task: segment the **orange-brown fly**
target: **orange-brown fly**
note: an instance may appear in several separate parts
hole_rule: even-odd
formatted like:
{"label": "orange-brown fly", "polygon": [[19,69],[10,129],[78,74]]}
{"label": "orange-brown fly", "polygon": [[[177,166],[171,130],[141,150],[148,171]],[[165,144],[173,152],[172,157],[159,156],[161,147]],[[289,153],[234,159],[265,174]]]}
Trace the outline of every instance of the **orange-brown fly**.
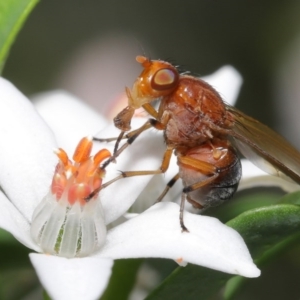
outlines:
{"label": "orange-brown fly", "polygon": [[[164,138],[167,146],[160,169],[154,170],[122,172],[116,179],[133,176],[165,173],[168,168],[173,151],[177,157],[179,171],[168,184],[158,201],[162,199],[170,187],[181,177],[184,187],[182,193],[180,212],[180,223],[183,231],[187,231],[183,221],[183,212],[185,200],[189,201],[195,208],[204,208],[218,205],[232,197],[238,186],[241,176],[241,165],[235,147],[239,149],[241,153],[259,167],[271,174],[288,179],[300,184],[300,154],[283,138],[266,126],[225,103],[217,92],[207,83],[199,78],[188,75],[181,75],[173,65],[167,62],[158,60],[151,60],[139,55],[137,59],[144,69],[133,85],[132,90],[126,88],[128,99],[128,106],[119,113],[114,119],[115,126],[121,130],[119,137],[110,139],[95,139],[103,141],[111,141],[116,140],[114,155],[107,163],[115,158],[143,132],[148,129],[153,127],[164,132]],[[136,109],[143,107],[152,117],[141,127],[128,133],[131,129],[130,123]],[[157,110],[150,104],[159,99],[159,106]],[[127,138],[127,142],[119,149],[119,143],[123,138]]]}

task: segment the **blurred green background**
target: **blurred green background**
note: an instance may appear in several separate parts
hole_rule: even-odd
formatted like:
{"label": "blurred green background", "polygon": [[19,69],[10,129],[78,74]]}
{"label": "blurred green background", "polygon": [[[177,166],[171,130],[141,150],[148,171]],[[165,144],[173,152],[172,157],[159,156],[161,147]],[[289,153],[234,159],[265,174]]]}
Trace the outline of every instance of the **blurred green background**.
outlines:
{"label": "blurred green background", "polygon": [[[3,76],[7,78],[26,94],[31,95],[53,89],[63,88],[78,96],[100,111],[108,111],[110,103],[122,93],[126,85],[131,86],[140,69],[135,60],[136,55],[143,54],[152,58],[169,59],[198,75],[205,75],[213,72],[222,65],[231,64],[243,75],[244,83],[236,106],[245,112],[279,131],[300,148],[299,130],[300,92],[298,91],[299,79],[300,46],[298,42],[300,35],[300,2],[289,0],[284,1],[274,0],[257,1],[245,0],[158,1],[118,0],[105,1],[89,0],[84,1],[66,0],[44,0],[39,3],[27,20],[12,49],[4,70]],[[299,284],[300,270],[299,249],[293,249],[284,255],[278,263],[264,270],[261,279],[251,280],[251,284],[237,299],[263,299],[299,299]],[[29,261],[26,262],[20,278],[29,278],[36,282],[34,273],[26,277]],[[26,299],[17,293],[6,298],[6,291],[2,289],[4,299]],[[12,287],[6,285],[6,289],[11,292]],[[8,278],[1,273],[0,278]],[[23,257],[27,256],[26,250]]]}

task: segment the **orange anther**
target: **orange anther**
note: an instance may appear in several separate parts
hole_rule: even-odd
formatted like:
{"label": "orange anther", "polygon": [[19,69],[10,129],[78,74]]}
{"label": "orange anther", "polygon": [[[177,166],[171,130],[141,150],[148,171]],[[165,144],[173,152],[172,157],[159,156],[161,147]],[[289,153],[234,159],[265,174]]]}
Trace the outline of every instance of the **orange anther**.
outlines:
{"label": "orange anther", "polygon": [[109,150],[105,149],[101,149],[101,150],[97,152],[94,156],[93,161],[94,161],[94,165],[98,166],[104,159],[111,157],[111,154]]}
{"label": "orange anther", "polygon": [[[95,173],[99,168],[100,163],[105,159],[111,157],[111,153],[106,149],[102,149],[95,154],[93,158],[93,166],[91,166],[89,171],[87,175],[90,176],[88,177],[94,176]],[[103,176],[105,173],[104,171]],[[99,176],[99,173],[98,174]]]}
{"label": "orange anther", "polygon": [[81,140],[78,144],[73,156],[73,160],[78,163],[81,163],[88,159],[90,155],[92,148],[92,142],[91,138],[87,137],[85,137],[81,139]]}
{"label": "orange anther", "polygon": [[69,163],[69,159],[67,153],[61,148],[57,148],[59,149],[54,150],[55,153],[63,164],[65,166],[67,166]]}

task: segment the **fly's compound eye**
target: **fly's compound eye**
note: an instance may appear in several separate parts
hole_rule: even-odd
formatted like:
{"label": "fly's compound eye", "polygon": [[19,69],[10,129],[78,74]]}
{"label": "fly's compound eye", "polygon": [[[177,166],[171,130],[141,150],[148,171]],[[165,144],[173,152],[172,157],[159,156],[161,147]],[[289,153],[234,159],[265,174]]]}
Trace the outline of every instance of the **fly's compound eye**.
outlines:
{"label": "fly's compound eye", "polygon": [[151,85],[153,89],[161,91],[171,89],[177,85],[178,79],[178,73],[174,70],[166,68],[165,69],[161,69],[156,72],[153,76],[151,81]]}

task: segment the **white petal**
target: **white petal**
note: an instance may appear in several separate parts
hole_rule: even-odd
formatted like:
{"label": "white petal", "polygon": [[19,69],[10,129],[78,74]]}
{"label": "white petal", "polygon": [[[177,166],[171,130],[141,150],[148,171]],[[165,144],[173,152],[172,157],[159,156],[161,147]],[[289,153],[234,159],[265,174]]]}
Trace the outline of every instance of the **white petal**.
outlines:
{"label": "white petal", "polygon": [[239,185],[239,190],[256,187],[278,187],[282,189],[287,192],[292,192],[296,191],[300,189],[299,185],[293,183],[283,179],[279,177],[273,176],[266,173],[249,161],[245,159],[241,159],[243,173],[242,178]]}
{"label": "white petal", "polygon": [[[162,133],[151,129],[145,132],[117,158],[117,164],[110,164],[107,168],[106,182],[120,174],[120,171],[153,170],[157,170],[161,163],[164,152],[166,148],[163,140]],[[108,224],[116,219],[128,210],[146,186],[153,176],[154,175],[148,175],[146,176],[139,176],[121,179],[101,191],[100,196],[105,214],[106,223]],[[112,125],[110,125],[101,132],[97,134],[97,137],[113,137],[118,135],[119,131]],[[143,119],[134,119],[132,128],[135,129],[146,121]],[[98,147],[104,147],[113,151],[114,143],[99,143]]]}
{"label": "white petal", "polygon": [[120,258],[156,257],[173,259],[179,263],[186,262],[200,265],[217,270],[233,274],[237,274],[248,277],[256,277],[260,275],[259,269],[254,265],[248,250],[241,236],[234,230],[221,223],[219,220],[210,217],[194,215],[185,211],[184,220],[186,226],[190,232],[181,232],[178,216],[179,216],[179,205],[172,203],[158,203],[148,210],[136,217],[109,231],[107,237],[107,242],[97,255],[101,257]]}
{"label": "white petal", "polygon": [[23,244],[28,247],[36,251],[40,251],[39,247],[32,241],[30,234],[30,224],[19,211],[7,198],[0,190],[0,228],[4,229],[9,232],[18,240]]}
{"label": "white petal", "polygon": [[0,149],[0,183],[5,192],[11,200],[23,214],[30,221],[34,208],[47,192],[49,188],[55,165],[57,160],[53,154],[52,150],[56,145],[54,137],[48,126],[36,111],[28,99],[22,94],[10,83],[4,79],[0,77],[0,135],[2,143]]}
{"label": "white petal", "polygon": [[236,69],[229,65],[222,67],[214,73],[208,76],[202,77],[202,79],[206,81],[211,85],[218,91],[225,102],[233,106],[234,106],[238,96],[243,80],[241,76]]}
{"label": "white petal", "polygon": [[68,299],[77,300],[93,300],[97,299],[102,295],[106,288],[111,274],[111,269],[114,262],[110,259],[101,259],[93,257],[77,258],[70,259],[48,255],[31,253],[30,258],[33,265],[43,286],[51,298],[57,300],[64,300]]}
{"label": "white petal", "polygon": [[46,121],[55,134],[58,145],[65,150],[68,154],[72,155],[79,141],[82,137],[95,134],[97,132],[107,125],[107,121],[98,113],[86,104],[67,92],[58,90],[56,91],[40,94],[34,97],[33,101],[36,108],[41,115]]}

